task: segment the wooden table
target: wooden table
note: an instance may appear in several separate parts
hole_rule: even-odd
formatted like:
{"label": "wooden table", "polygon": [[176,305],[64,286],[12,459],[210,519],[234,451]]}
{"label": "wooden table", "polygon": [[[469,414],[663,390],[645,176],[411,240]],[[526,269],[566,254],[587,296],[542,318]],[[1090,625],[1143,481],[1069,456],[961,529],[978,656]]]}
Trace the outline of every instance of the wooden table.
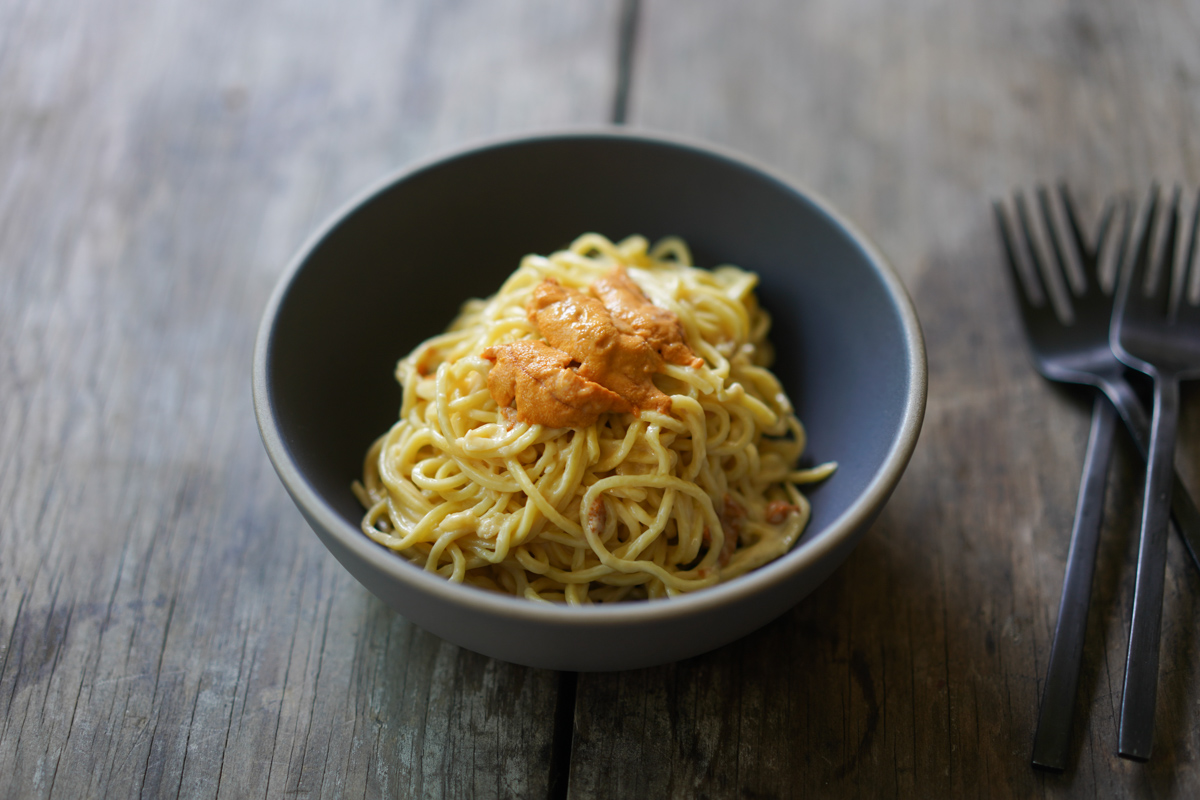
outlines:
{"label": "wooden table", "polygon": [[[96,796],[817,797],[1195,796],[1200,789],[1200,576],[1171,539],[1155,756],[1142,766],[1113,754],[1131,597],[1141,470],[1123,441],[1112,471],[1070,770],[1058,777],[1030,769],[1030,746],[1058,600],[1088,422],[1088,400],[1045,384],[1030,368],[993,227],[990,201],[1038,181],[1069,180],[1091,221],[1109,192],[1143,192],[1152,179],[1200,183],[1200,4],[1154,0],[971,2],[636,0],[291,3],[10,0],[0,3],[0,797]],[[929,406],[920,443],[900,488],[865,540],[829,581],[782,618],[743,640],[693,660],[638,672],[572,675],[525,669],[463,651],[411,626],[351,579],[311,534],[276,479],[257,436],[249,395],[250,351],[263,304],[289,257],[313,228],[358,189],[394,168],[483,136],[614,122],[687,135],[737,149],[823,194],[874,237],[906,280],[924,325],[930,364]],[[1200,495],[1200,391],[1186,393],[1179,468]]]}

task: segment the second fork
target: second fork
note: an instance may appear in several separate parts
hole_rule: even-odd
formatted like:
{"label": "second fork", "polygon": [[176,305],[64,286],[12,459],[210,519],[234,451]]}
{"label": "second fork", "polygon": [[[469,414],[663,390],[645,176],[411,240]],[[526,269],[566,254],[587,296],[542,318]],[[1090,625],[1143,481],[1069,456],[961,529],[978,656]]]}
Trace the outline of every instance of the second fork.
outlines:
{"label": "second fork", "polygon": [[[1023,195],[1015,195],[1018,229],[1014,231],[998,202],[994,208],[1027,338],[1038,370],[1050,380],[1091,385],[1101,390],[1111,403],[1098,399],[1094,406],[1093,424],[1079,493],[1060,605],[1044,687],[1032,761],[1039,768],[1064,771],[1069,756],[1070,732],[1082,655],[1103,500],[1108,454],[1113,432],[1112,410],[1115,405],[1144,458],[1148,450],[1149,420],[1108,343],[1113,297],[1101,289],[1099,256],[1111,231],[1114,204],[1107,205],[1094,248],[1087,243],[1065,186],[1059,185],[1059,196],[1073,242],[1068,242],[1053,218],[1047,192],[1041,187],[1036,194],[1052,258],[1042,259]],[[1200,514],[1177,478],[1172,508],[1181,535],[1194,562],[1200,566]],[[1049,298],[1048,283],[1054,276],[1065,283],[1070,302],[1071,320],[1060,318]],[[1129,244],[1133,210],[1126,204],[1121,238],[1115,249],[1119,267]],[[1070,279],[1063,250],[1071,243],[1083,269],[1082,282]],[[1016,239],[1021,238],[1032,267],[1029,287],[1022,278]]]}
{"label": "second fork", "polygon": [[1172,481],[1181,381],[1200,378],[1200,306],[1188,302],[1189,274],[1195,254],[1197,231],[1200,226],[1200,194],[1195,204],[1186,253],[1181,268],[1183,290],[1172,299],[1172,279],[1176,262],[1180,191],[1175,189],[1156,276],[1150,266],[1150,254],[1157,213],[1158,187],[1153,187],[1144,232],[1133,266],[1125,276],[1114,313],[1111,334],[1113,351],[1124,363],[1154,378],[1154,405],[1142,515],[1134,600],[1121,709],[1118,751],[1121,756],[1142,762],[1151,757],[1157,691],[1168,516],[1173,490]]}

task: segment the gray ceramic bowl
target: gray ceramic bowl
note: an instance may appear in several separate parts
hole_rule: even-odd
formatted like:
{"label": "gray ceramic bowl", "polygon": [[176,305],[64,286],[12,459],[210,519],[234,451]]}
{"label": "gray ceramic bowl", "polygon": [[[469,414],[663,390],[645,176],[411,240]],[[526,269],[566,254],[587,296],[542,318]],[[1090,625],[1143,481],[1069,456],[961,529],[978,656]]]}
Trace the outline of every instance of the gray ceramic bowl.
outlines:
{"label": "gray ceramic bowl", "polygon": [[[734,156],[692,143],[648,135],[603,131],[529,137],[489,144],[403,170],[351,202],[312,237],[287,268],[265,311],[253,360],[253,396],[261,434],[273,465],[304,517],[335,557],[369,590],[414,623],[458,645],[499,659],[539,667],[585,671],[636,668],[689,657],[728,643],[764,625],[806,596],[843,561],[884,505],[905,469],[918,438],[927,394],[924,345],[915,311],[896,274],[870,242],[825,202]],[[491,295],[526,253],[551,253],[587,230],[617,239],[632,234],[685,237],[699,266],[733,263],[761,275],[760,300],[774,316],[775,367],[809,432],[808,456],[841,465],[834,476],[810,492],[814,514],[802,539],[787,556],[728,584],[669,600],[580,608],[541,604],[447,583],[370,541],[358,529],[362,511],[351,491],[368,445],[397,418],[401,395],[393,376],[395,362],[426,337],[443,330],[466,298]]]}

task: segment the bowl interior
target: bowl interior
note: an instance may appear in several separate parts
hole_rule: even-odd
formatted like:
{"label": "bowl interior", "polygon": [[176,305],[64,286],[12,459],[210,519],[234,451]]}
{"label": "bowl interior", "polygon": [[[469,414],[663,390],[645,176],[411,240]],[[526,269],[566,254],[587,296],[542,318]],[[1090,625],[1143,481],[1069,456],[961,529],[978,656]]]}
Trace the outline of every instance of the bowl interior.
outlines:
{"label": "bowl interior", "polygon": [[838,461],[834,477],[810,491],[814,513],[804,538],[816,537],[855,502],[883,464],[903,425],[912,369],[901,314],[867,251],[823,208],[783,183],[721,155],[661,140],[596,134],[521,140],[473,151],[408,174],[367,198],[325,232],[307,252],[282,297],[267,347],[266,389],[284,447],[313,490],[356,532],[363,512],[350,490],[369,444],[396,420],[401,394],[393,376],[396,361],[424,339],[445,329],[465,299],[493,294],[526,253],[550,253],[590,230],[616,240],[637,232],[653,240],[670,234],[685,237],[700,267],[731,263],[760,274],[759,298],[775,319],[770,337],[778,354],[775,367],[809,433],[808,461]]}

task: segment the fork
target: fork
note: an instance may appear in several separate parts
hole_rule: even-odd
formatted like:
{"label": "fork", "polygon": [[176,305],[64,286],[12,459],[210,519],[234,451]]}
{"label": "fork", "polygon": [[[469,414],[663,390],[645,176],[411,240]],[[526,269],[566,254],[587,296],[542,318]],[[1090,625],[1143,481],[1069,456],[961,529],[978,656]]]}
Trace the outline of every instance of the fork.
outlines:
{"label": "fork", "polygon": [[[1051,273],[1039,253],[1023,194],[1015,195],[1015,204],[1021,233],[1034,269],[1028,291],[1021,277],[1015,234],[999,202],[993,205],[1030,348],[1039,371],[1050,380],[1096,386],[1112,403],[1096,398],[1063,588],[1033,752],[1033,766],[1062,772],[1066,765],[1102,511],[1106,471],[1114,428],[1112,410],[1115,405],[1143,455],[1147,450],[1149,422],[1139,400],[1125,377],[1125,367],[1114,357],[1108,342],[1113,297],[1103,292],[1099,274],[1101,253],[1110,234],[1115,206],[1110,200],[1103,213],[1095,248],[1088,246],[1066,186],[1060,183],[1058,191],[1076,253],[1085,272],[1082,286],[1072,286],[1068,278],[1059,235],[1045,188],[1036,190],[1057,273],[1072,289],[1072,319],[1069,324],[1060,319],[1050,301],[1041,277]],[[1176,490],[1175,517],[1194,560],[1200,552],[1200,515],[1185,490]],[[1126,203],[1121,239],[1115,251],[1119,259],[1128,245],[1132,214]]]}
{"label": "fork", "polygon": [[1179,222],[1180,188],[1174,190],[1160,263],[1151,286],[1147,286],[1153,232],[1157,215],[1159,189],[1153,186],[1145,227],[1133,266],[1123,281],[1110,329],[1113,352],[1125,363],[1154,379],[1153,418],[1143,505],[1136,580],[1118,740],[1119,755],[1143,762],[1150,757],[1153,740],[1166,553],[1166,529],[1170,501],[1181,381],[1200,378],[1200,306],[1188,301],[1189,271],[1194,260],[1197,230],[1200,225],[1200,193],[1195,206],[1182,268],[1182,289],[1172,303],[1171,280],[1176,259]]}

